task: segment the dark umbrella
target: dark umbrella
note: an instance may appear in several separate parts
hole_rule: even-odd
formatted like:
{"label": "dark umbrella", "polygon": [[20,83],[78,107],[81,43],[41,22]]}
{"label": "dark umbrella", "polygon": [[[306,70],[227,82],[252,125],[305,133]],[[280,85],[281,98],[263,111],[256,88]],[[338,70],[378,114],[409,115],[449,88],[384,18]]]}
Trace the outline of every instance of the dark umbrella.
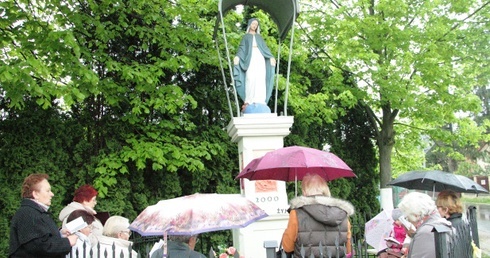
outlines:
{"label": "dark umbrella", "polygon": [[438,192],[445,190],[452,190],[456,192],[469,193],[488,193],[488,191],[480,185],[468,178],[460,175],[437,170],[432,170],[430,171],[414,171],[408,172],[389,182],[388,185],[398,186],[409,189],[433,191]]}

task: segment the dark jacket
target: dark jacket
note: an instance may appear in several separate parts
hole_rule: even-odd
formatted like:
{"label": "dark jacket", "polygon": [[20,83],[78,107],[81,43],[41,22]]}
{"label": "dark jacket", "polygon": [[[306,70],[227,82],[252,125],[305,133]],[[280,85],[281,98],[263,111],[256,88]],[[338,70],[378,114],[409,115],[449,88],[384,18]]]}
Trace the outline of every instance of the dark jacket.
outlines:
{"label": "dark jacket", "polygon": [[340,257],[345,257],[345,245],[347,241],[348,227],[348,216],[354,214],[354,208],[351,203],[343,200],[324,196],[301,196],[291,200],[291,208],[296,210],[298,221],[298,232],[297,239],[295,243],[294,257],[303,257],[300,255],[301,245],[305,249],[306,253],[305,257],[310,257],[311,253],[316,257],[320,257],[320,252],[319,247],[321,243],[323,250],[322,252],[325,257],[337,257],[337,253],[336,242],[339,246],[338,252]]}
{"label": "dark jacket", "polygon": [[446,219],[449,221],[450,221],[453,227],[456,228],[462,224],[463,224],[462,213],[452,213],[449,218]]}
{"label": "dark jacket", "polygon": [[30,199],[22,199],[21,206],[16,212],[11,221],[10,230],[9,257],[30,258],[42,258],[63,257],[71,251],[71,246],[69,240],[61,236],[57,226],[52,218],[50,213],[46,211],[34,201]]}

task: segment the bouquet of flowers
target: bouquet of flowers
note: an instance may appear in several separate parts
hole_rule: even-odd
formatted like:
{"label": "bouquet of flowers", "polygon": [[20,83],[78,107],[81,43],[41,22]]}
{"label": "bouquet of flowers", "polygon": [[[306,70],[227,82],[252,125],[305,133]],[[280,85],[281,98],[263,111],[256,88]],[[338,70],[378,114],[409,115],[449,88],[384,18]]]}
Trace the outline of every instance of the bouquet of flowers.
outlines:
{"label": "bouquet of flowers", "polygon": [[228,247],[220,252],[219,258],[244,258],[244,256],[240,256],[237,251],[236,248],[232,247]]}

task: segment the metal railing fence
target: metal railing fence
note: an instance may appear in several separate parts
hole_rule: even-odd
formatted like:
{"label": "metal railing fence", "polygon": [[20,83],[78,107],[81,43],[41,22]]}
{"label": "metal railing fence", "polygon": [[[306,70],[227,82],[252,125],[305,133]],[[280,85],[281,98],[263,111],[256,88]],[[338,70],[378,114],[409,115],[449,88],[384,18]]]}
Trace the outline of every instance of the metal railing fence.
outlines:
{"label": "metal railing fence", "polygon": [[[476,211],[476,207],[470,205],[467,210],[467,215],[468,221],[451,230],[446,230],[442,228],[434,228],[434,235],[436,246],[436,258],[472,258],[473,249],[471,243],[473,242],[479,247],[478,229]],[[68,256],[71,258],[160,258],[164,255],[162,251],[155,252],[151,257],[149,255],[150,251],[154,244],[159,241],[160,237],[140,237],[131,239],[134,244],[127,249],[117,252],[114,244],[111,250],[96,253],[89,247],[84,247],[83,251],[79,252],[78,250]],[[351,225],[352,237],[351,241],[353,258],[373,258],[377,257],[373,250],[366,242],[364,238],[364,224],[372,217],[371,214],[359,214],[351,218]],[[288,258],[285,252],[276,255],[277,245],[264,245],[264,252],[267,258]],[[323,258],[337,258],[337,256],[332,256],[332,251],[324,247],[320,247],[320,256]],[[211,247],[208,254],[208,258],[218,258],[215,253]],[[336,249],[345,248],[336,241]],[[136,257],[132,256],[131,251],[134,249],[138,254]],[[303,249],[301,258],[310,258],[314,256],[306,257]],[[241,257],[237,251],[233,257]],[[96,250],[101,250],[99,246]]]}

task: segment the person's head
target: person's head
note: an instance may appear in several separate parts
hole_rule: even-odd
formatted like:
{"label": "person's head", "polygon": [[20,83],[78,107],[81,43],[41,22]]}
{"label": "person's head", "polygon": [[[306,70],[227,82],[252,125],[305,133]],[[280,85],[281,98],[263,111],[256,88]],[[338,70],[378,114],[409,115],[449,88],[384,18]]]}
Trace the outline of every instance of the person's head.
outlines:
{"label": "person's head", "polygon": [[89,185],[83,185],[79,187],[79,188],[75,190],[73,201],[80,203],[93,209],[97,203],[97,202],[96,198],[98,193],[96,189],[93,186]]}
{"label": "person's head", "polygon": [[427,216],[429,215],[437,209],[435,203],[429,195],[417,192],[411,192],[405,195],[398,206],[402,211],[405,215],[408,221],[415,225]]}
{"label": "person's head", "polygon": [[401,225],[401,221],[399,219],[402,215],[403,217],[403,212],[398,208],[396,208],[392,210],[392,218],[397,225]]}
{"label": "person's head", "polygon": [[92,214],[85,210],[80,209],[72,212],[67,218],[67,223],[72,221],[80,217],[82,218],[85,223],[87,223],[87,227],[84,228],[80,230],[80,232],[88,236],[92,231],[92,224],[95,220],[95,218]]}
{"label": "person's head", "polygon": [[302,181],[302,185],[301,183],[303,195],[306,196],[321,195],[330,197],[331,196],[329,188],[326,182],[323,178],[316,174],[307,174],[303,177]]}
{"label": "person's head", "polygon": [[21,196],[24,198],[28,198],[33,199],[47,206],[51,206],[51,200],[54,195],[51,190],[51,187],[48,181],[49,175],[42,173],[37,174],[32,174],[25,178],[23,184],[22,183]]}
{"label": "person's head", "polygon": [[259,34],[260,34],[260,29],[259,22],[257,18],[252,18],[248,20],[247,30],[246,32],[248,33],[253,32]]}
{"label": "person's head", "polygon": [[103,235],[111,237],[118,238],[126,240],[128,240],[131,234],[129,227],[130,224],[128,219],[124,217],[120,216],[112,216],[107,219],[107,220],[103,228]]}
{"label": "person's head", "polygon": [[168,236],[171,241],[179,242],[188,244],[191,250],[194,250],[196,244],[198,240],[198,235],[190,235],[192,236],[186,235],[170,235],[172,236]]}
{"label": "person's head", "polygon": [[462,213],[463,211],[463,206],[461,200],[457,194],[457,193],[451,190],[445,190],[439,193],[437,198],[436,203],[438,210],[442,217],[448,217],[453,214],[456,213]]}

